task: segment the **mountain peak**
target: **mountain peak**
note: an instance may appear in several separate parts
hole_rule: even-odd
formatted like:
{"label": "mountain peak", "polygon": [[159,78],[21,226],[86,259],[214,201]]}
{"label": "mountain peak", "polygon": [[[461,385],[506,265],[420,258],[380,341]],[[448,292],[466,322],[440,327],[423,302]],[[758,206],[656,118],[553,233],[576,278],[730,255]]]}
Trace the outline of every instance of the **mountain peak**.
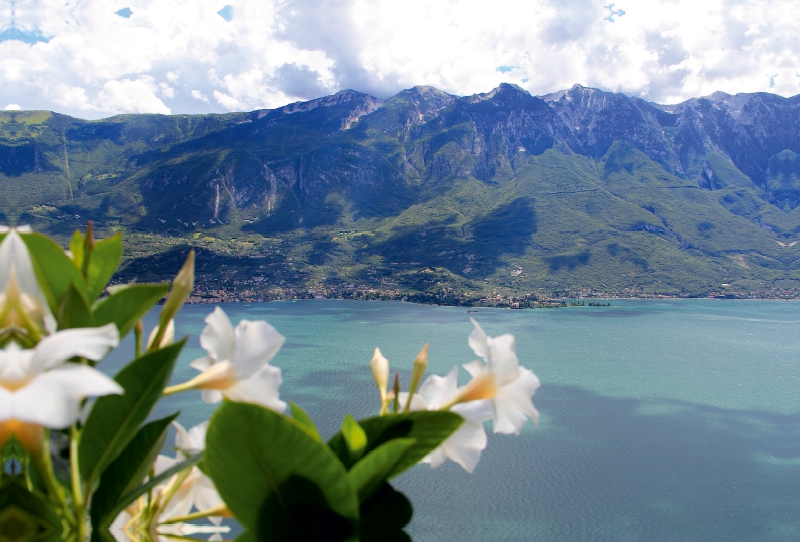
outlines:
{"label": "mountain peak", "polygon": [[384,100],[367,94],[349,89],[344,89],[332,95],[308,101],[302,102],[295,102],[287,105],[280,109],[283,113],[290,114],[300,112],[304,112],[321,107],[329,107],[343,104],[349,102],[360,102],[365,106],[372,111],[383,105]]}

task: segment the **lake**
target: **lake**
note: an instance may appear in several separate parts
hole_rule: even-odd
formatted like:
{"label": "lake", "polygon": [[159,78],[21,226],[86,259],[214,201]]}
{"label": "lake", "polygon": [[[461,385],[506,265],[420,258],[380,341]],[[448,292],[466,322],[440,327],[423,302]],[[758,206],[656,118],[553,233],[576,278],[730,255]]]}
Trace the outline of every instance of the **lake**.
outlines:
{"label": "lake", "polygon": [[[538,428],[528,424],[518,437],[489,434],[489,444],[472,476],[451,462],[434,471],[422,464],[394,481],[415,506],[415,517],[408,531],[416,541],[512,540],[707,541],[797,540],[800,531],[800,302],[778,301],[665,300],[612,300],[612,306],[530,310],[483,309],[471,315],[463,308],[426,306],[395,302],[319,301],[221,305],[233,321],[265,319],[287,338],[285,344],[272,363],[283,370],[282,399],[298,403],[313,417],[325,438],[334,433],[344,414],[365,417],[376,413],[380,402],[367,365],[377,345],[407,385],[413,358],[425,342],[430,343],[429,371],[440,374],[476,358],[466,344],[473,316],[490,336],[514,333],[520,362],[538,375],[543,385],[533,399],[542,416]],[[212,305],[184,306],[177,323],[177,336],[192,335],[174,375],[173,384],[197,374],[187,363],[204,354],[197,339]],[[181,409],[180,421],[188,427],[208,418],[214,407],[201,402],[197,391],[166,398],[159,407],[159,414]],[[131,349],[129,338],[103,365],[112,374]],[[153,314],[147,319],[148,331],[156,322]]]}

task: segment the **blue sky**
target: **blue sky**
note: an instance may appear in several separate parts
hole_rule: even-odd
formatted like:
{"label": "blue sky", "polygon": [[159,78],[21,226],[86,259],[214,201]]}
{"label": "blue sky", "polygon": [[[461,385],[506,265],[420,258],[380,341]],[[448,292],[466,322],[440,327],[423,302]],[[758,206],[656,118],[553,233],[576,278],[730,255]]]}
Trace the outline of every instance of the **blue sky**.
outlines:
{"label": "blue sky", "polygon": [[85,118],[98,118],[120,113],[199,113],[272,108],[350,88],[385,98],[413,85],[431,85],[460,96],[487,91],[504,81],[517,84],[534,94],[544,94],[579,84],[628,93],[661,103],[673,103],[719,90],[731,93],[765,91],[787,96],[800,93],[800,0],[702,2],[695,0],[545,0],[219,0],[0,0],[0,101],[0,108],[47,109]]}

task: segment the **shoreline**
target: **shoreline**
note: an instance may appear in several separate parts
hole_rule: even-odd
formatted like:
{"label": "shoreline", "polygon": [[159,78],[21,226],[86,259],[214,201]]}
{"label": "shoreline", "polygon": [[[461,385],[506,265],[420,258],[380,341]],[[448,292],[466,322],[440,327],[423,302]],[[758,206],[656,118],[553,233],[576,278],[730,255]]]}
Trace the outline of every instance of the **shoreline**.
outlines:
{"label": "shoreline", "polygon": [[245,303],[266,303],[280,301],[315,300],[397,301],[436,306],[452,306],[470,308],[505,308],[514,310],[523,309],[584,307],[609,307],[612,300],[667,300],[690,299],[754,300],[800,300],[800,291],[786,290],[771,292],[712,292],[706,295],[679,295],[663,293],[648,293],[640,292],[624,295],[601,292],[570,292],[565,295],[549,295],[533,294],[513,295],[493,293],[480,295],[473,292],[421,293],[406,293],[390,290],[379,290],[364,287],[359,289],[307,288],[277,288],[261,292],[246,290],[239,291],[235,288],[205,289],[196,289],[185,303],[190,304]]}

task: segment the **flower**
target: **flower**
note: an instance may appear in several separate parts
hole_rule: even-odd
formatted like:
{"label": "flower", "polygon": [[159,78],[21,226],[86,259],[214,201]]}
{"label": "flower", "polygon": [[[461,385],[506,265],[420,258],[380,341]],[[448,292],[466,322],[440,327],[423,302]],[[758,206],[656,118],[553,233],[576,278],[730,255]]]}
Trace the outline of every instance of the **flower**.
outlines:
{"label": "flower", "polygon": [[285,339],[267,322],[242,320],[234,329],[224,311],[218,307],[204,319],[207,324],[200,336],[200,343],[208,355],[193,361],[190,366],[202,372],[190,381],[167,389],[165,395],[191,389],[201,389],[203,400],[214,404],[225,398],[234,401],[258,404],[280,413],[286,409],[286,403],[280,400],[278,389],[282,381],[281,370],[268,364],[281,347]]}
{"label": "flower", "polygon": [[[187,507],[183,513],[179,514],[174,510],[165,509],[163,514],[167,517],[174,517],[180,515],[184,515],[190,511],[193,505],[198,511],[205,511],[219,509],[222,515],[226,514],[223,501],[219,495],[211,479],[207,476],[197,467],[193,467],[190,473],[182,483],[172,499],[179,502],[181,507]],[[205,439],[209,422],[205,421],[187,431],[180,423],[172,422],[177,431],[175,438],[175,447],[178,451],[175,462],[186,460],[189,456],[204,452],[205,446]],[[217,526],[221,521],[221,517],[213,515],[209,519]]]}
{"label": "flower", "polygon": [[[223,516],[231,517],[230,513],[216,490],[212,481],[195,466],[188,470],[177,473],[153,489],[151,500],[142,496],[118,516],[110,528],[117,541],[139,539],[130,535],[132,531],[143,529],[150,533],[152,539],[167,540],[172,536],[185,536],[204,533],[224,533],[230,531],[228,526],[220,526]],[[158,475],[175,466],[190,456],[203,451],[205,447],[205,436],[208,425],[207,421],[187,430],[180,423],[172,422],[176,429],[175,446],[178,451],[175,458],[162,455],[158,456],[153,467],[154,473]],[[184,523],[188,516],[197,519],[206,515],[212,524],[208,525]],[[150,525],[134,524],[135,518],[152,517]]]}
{"label": "flower", "polygon": [[496,389],[495,396],[490,400],[493,411],[493,428],[495,433],[518,434],[528,417],[537,425],[539,415],[530,398],[540,386],[539,378],[528,369],[519,366],[519,362],[515,352],[515,340],[513,335],[505,334],[494,338],[488,337],[475,320],[471,319],[475,327],[469,337],[468,344],[483,361],[477,360],[463,366],[475,379],[484,378],[488,375],[494,376]]}
{"label": "flower", "polygon": [[56,329],[56,323],[36,278],[30,254],[17,229],[10,228],[0,246],[0,328],[12,326],[29,331],[38,338],[39,331],[43,330],[47,333],[53,333]]}
{"label": "flower", "polygon": [[78,419],[81,401],[87,397],[123,393],[123,389],[112,379],[90,366],[77,363],[67,363],[68,359],[76,356],[96,361],[104,357],[109,350],[118,344],[119,334],[114,323],[97,328],[76,328],[57,332],[44,338],[32,349],[22,349],[13,342],[0,351],[0,425],[11,427],[21,424],[30,424],[55,429],[67,428]]}
{"label": "flower", "polygon": [[[456,398],[463,395],[463,390],[467,387],[457,388],[458,368],[454,367],[446,376],[431,375],[421,386],[418,394],[414,395],[410,403],[410,410],[449,410],[460,415],[464,420],[461,426],[438,447],[425,457],[421,462],[429,463],[432,468],[437,468],[447,459],[453,460],[468,472],[472,473],[480,459],[482,451],[486,448],[488,440],[482,423],[492,418],[491,406],[487,400],[472,400],[456,403]],[[402,403],[406,394],[401,394],[400,399]]]}

